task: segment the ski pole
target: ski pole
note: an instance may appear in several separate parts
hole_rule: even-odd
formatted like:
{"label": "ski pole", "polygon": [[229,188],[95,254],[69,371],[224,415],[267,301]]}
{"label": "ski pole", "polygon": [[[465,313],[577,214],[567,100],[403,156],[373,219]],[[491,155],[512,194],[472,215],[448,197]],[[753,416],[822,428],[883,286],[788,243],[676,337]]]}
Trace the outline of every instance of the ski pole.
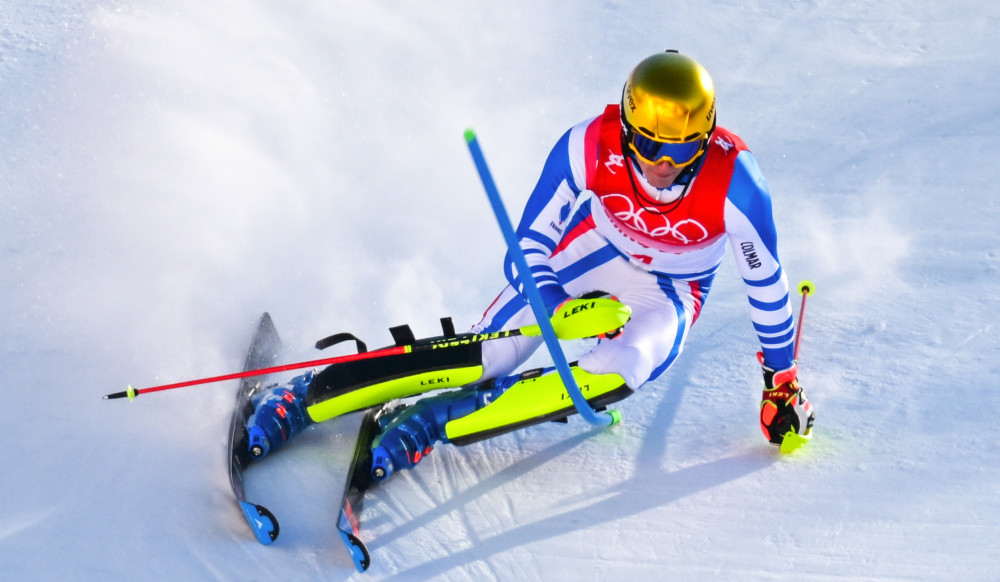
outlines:
{"label": "ski pole", "polygon": [[798,356],[801,339],[801,335],[805,313],[807,297],[814,290],[814,285],[811,281],[803,280],[798,284],[798,290],[802,296],[799,315],[794,339],[793,356],[793,360],[798,360]]}
{"label": "ski pole", "polygon": [[[374,358],[417,351],[446,348],[453,345],[476,343],[517,336],[539,336],[541,332],[538,325],[529,325],[520,328],[484,334],[463,334],[420,340],[408,345],[393,346],[376,350],[282,365],[138,389],[129,385],[125,391],[104,395],[104,399],[134,398],[142,394],[293,370]],[[630,317],[630,309],[618,302],[607,298],[582,299],[566,306],[564,316],[559,317],[556,323],[558,336],[563,339],[578,339],[596,336],[621,327]]]}
{"label": "ski pole", "polygon": [[582,417],[592,424],[603,426],[613,425],[620,421],[621,414],[616,410],[599,413],[592,409],[575,381],[564,353],[561,348],[538,289],[516,237],[514,230],[477,139],[474,129],[467,129],[464,135],[471,154],[512,258],[521,277],[531,307],[555,366],[574,405]]}
{"label": "ski pole", "polygon": [[117,399],[126,397],[130,400],[134,400],[138,395],[148,393],[175,389],[268,374],[285,371],[379,357],[407,352],[415,346],[395,346],[393,347],[372,351],[282,365],[265,368],[190,380],[138,389],[129,385],[125,391],[118,392],[105,395],[102,399]]}

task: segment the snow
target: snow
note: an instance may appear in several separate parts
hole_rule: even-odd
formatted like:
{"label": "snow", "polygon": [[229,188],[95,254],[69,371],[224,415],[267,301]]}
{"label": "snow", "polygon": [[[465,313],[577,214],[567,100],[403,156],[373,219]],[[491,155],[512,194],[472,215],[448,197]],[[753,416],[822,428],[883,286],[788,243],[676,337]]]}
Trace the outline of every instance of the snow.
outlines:
{"label": "snow", "polygon": [[[997,427],[1000,240],[992,147],[999,134],[1000,55],[995,41],[1000,5],[987,2],[621,2],[417,2],[34,0],[0,5],[0,345],[5,445],[0,452],[0,570],[6,580],[662,580],[1000,580],[1000,431]],[[536,427],[465,448],[441,446],[415,470],[395,477],[366,505],[364,521],[375,564],[367,574],[356,574],[332,527],[356,416],[319,425],[251,472],[249,494],[279,516],[282,536],[269,548],[256,543],[227,487],[224,447],[234,383],[151,394],[130,402],[101,400],[109,392],[235,371],[259,313],[271,312],[293,361],[318,357],[310,345],[333,331],[354,331],[372,346],[390,343],[387,327],[408,321],[419,335],[434,335],[441,315],[471,325],[502,285],[502,244],[461,135],[475,127],[509,209],[522,205],[552,144],[565,129],[615,101],[628,70],[643,57],[667,47],[682,49],[707,65],[718,86],[720,123],[738,132],[754,150],[774,195],[782,258],[792,281],[813,280],[800,362],[801,378],[817,408],[816,436],[805,450],[783,457],[763,441],[756,420],[760,381],[745,294],[728,262],[677,366],[618,406],[625,423],[604,431],[580,421]]]}

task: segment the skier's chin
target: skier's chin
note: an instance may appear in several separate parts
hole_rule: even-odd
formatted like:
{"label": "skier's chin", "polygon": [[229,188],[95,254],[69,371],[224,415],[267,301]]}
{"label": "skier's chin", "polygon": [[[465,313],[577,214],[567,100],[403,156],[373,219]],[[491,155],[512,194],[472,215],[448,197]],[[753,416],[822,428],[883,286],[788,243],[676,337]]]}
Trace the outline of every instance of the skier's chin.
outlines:
{"label": "skier's chin", "polygon": [[655,188],[662,189],[669,188],[674,182],[683,169],[675,167],[665,162],[655,165],[648,164],[640,160],[638,164],[645,179],[649,184]]}

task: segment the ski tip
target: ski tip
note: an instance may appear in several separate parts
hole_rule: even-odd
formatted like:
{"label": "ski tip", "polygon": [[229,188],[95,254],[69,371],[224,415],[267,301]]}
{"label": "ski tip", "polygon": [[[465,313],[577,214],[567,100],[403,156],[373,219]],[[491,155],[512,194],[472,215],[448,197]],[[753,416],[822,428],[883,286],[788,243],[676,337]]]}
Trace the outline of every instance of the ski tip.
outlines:
{"label": "ski tip", "polygon": [[467,128],[464,133],[464,137],[467,143],[470,143],[476,140],[476,132],[471,128]]}
{"label": "ski tip", "polygon": [[274,515],[263,506],[254,504],[246,501],[240,501],[240,505],[249,524],[259,542],[264,545],[269,545],[278,537],[279,531],[278,523]]}

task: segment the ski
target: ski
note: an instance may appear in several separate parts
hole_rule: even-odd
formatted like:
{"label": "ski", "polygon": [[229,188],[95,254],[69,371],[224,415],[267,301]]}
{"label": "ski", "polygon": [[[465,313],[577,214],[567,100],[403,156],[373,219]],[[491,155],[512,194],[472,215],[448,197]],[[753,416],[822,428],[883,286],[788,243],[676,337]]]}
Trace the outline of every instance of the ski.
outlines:
{"label": "ski", "polygon": [[388,403],[381,406],[372,408],[365,413],[359,429],[352,461],[347,474],[347,479],[337,523],[337,528],[354,564],[359,572],[365,572],[371,564],[370,552],[359,537],[360,531],[360,518],[365,494],[375,481],[372,475],[372,444],[380,431],[379,417],[393,407],[395,403]]}
{"label": "ski", "polygon": [[[230,426],[228,452],[228,472],[233,493],[257,540],[262,544],[269,545],[278,537],[279,531],[278,521],[270,511],[261,505],[247,501],[244,490],[244,472],[252,460],[248,447],[248,432],[246,427],[247,419],[255,412],[251,398],[255,391],[261,387],[262,376],[241,378]],[[265,312],[261,317],[256,331],[252,339],[243,370],[254,370],[264,368],[273,364],[281,346],[281,342],[269,314]]]}

